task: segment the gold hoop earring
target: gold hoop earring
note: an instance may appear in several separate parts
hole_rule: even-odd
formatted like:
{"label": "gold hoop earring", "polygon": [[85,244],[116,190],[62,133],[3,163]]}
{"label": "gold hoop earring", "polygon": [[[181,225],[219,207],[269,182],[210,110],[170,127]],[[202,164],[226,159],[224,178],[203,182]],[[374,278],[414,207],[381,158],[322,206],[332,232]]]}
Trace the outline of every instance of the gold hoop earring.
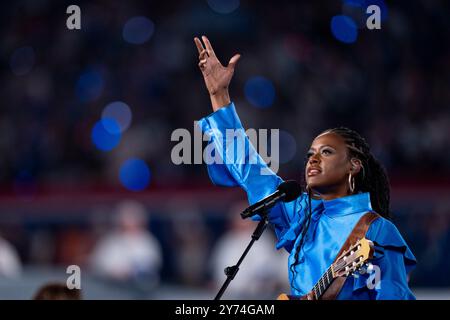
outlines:
{"label": "gold hoop earring", "polygon": [[350,174],[349,175],[349,187],[351,194],[353,194],[355,189],[355,181],[354,177]]}

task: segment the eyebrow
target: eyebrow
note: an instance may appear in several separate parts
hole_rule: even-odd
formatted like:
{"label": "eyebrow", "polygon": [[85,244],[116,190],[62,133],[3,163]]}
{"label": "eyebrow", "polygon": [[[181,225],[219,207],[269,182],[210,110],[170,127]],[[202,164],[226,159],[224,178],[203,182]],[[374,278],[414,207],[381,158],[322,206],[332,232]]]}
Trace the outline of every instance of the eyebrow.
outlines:
{"label": "eyebrow", "polygon": [[[324,144],[326,145],[322,145],[318,148],[321,149],[325,147],[329,147],[333,149],[337,149],[336,148],[330,145]],[[308,152],[312,150],[315,150],[315,148],[311,147],[308,149]]]}

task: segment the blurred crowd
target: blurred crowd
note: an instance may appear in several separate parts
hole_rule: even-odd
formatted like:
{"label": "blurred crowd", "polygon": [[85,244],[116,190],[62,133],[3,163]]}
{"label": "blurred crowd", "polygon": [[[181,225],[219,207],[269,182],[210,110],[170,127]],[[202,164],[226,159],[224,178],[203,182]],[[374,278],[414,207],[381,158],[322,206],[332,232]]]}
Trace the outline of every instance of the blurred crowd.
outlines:
{"label": "blurred crowd", "polygon": [[[133,290],[138,298],[158,297],[156,292],[160,286],[171,284],[181,287],[218,291],[225,280],[224,268],[236,264],[251,239],[256,223],[248,220],[242,220],[239,214],[245,207],[246,202],[237,202],[224,212],[215,212],[209,219],[200,209],[175,207],[171,208],[174,212],[167,212],[160,216],[150,214],[149,210],[141,203],[135,200],[125,200],[119,202],[104,219],[87,220],[82,223],[66,223],[57,229],[41,222],[39,227],[22,226],[27,232],[20,238],[28,244],[22,247],[15,242],[8,229],[0,229],[0,279],[20,279],[25,271],[22,266],[58,267],[63,269],[70,265],[78,265],[82,272],[117,289]],[[224,297],[239,299],[243,298],[274,299],[278,293],[288,290],[287,275],[287,252],[275,251],[275,240],[273,231],[268,229],[256,243],[245,258],[235,279]]]}
{"label": "blurred crowd", "polygon": [[[26,271],[26,266],[55,267],[63,269],[70,265],[79,265],[83,273],[116,289],[133,291],[137,298],[158,298],[158,289],[168,285],[203,290],[216,294],[225,281],[224,267],[235,265],[249,243],[257,222],[241,219],[240,214],[247,204],[239,200],[228,205],[223,204],[216,211],[201,210],[192,206],[172,207],[166,212],[152,213],[144,204],[134,200],[122,200],[101,219],[92,220],[90,215],[85,215],[87,221],[66,223],[59,227],[43,222],[38,226],[23,225],[26,232],[18,239],[6,228],[0,228],[0,279],[20,279]],[[418,265],[411,275],[410,282],[412,288],[450,287],[450,279],[446,273],[450,266],[450,205],[442,201],[439,205],[429,204],[429,208],[419,208],[406,202],[396,205],[394,222],[402,233],[418,260]],[[287,251],[275,249],[276,238],[270,227],[253,246],[243,262],[237,275],[228,288],[223,298],[248,299],[273,299],[280,293],[289,291],[287,263]]]}

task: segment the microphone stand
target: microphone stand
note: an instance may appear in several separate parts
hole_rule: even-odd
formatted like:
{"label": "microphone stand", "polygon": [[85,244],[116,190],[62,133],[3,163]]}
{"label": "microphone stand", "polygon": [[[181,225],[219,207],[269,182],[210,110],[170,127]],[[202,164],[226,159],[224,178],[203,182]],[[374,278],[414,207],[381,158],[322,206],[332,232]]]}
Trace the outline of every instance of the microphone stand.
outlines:
{"label": "microphone stand", "polygon": [[268,219],[268,207],[264,206],[261,210],[261,214],[260,215],[262,219],[259,222],[255,230],[252,235],[252,238],[236,265],[232,266],[229,266],[225,268],[224,272],[227,278],[219,291],[214,299],[215,300],[220,300],[220,299],[228,286],[232,280],[233,280],[237,273],[240,265],[251,248],[256,240],[258,240],[266,228],[269,222]]}

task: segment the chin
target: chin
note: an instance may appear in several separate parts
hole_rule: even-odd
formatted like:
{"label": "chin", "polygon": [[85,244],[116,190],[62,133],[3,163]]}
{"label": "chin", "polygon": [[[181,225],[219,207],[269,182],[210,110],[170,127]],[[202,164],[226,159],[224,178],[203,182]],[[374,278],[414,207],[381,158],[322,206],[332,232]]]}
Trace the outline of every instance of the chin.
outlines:
{"label": "chin", "polygon": [[326,183],[324,183],[318,179],[314,179],[314,176],[311,180],[311,178],[307,180],[306,181],[307,185],[311,188],[317,188],[326,187]]}

